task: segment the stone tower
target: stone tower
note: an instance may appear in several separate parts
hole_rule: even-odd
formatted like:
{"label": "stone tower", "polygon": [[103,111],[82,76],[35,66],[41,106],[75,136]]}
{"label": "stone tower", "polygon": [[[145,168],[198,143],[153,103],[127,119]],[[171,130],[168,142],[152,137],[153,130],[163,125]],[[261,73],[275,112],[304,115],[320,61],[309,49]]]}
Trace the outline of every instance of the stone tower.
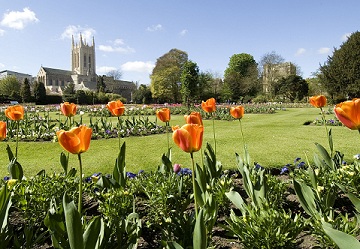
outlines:
{"label": "stone tower", "polygon": [[90,44],[89,46],[84,39],[83,41],[82,35],[80,33],[80,40],[78,44],[77,45],[74,41],[74,37],[72,36],[71,59],[71,63],[72,67],[71,69],[74,74],[81,75],[94,76],[96,75],[95,54],[95,46],[94,37],[93,37],[91,46]]}

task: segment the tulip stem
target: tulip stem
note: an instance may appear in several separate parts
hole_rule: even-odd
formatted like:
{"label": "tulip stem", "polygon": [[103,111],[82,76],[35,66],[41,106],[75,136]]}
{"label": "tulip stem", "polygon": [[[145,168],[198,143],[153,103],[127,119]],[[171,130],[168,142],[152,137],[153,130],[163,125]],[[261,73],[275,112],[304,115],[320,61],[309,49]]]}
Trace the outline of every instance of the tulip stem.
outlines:
{"label": "tulip stem", "polygon": [[168,133],[169,122],[166,122],[166,126],[167,140],[168,154],[169,152],[170,147],[169,142],[169,131]]}
{"label": "tulip stem", "polygon": [[328,129],[326,123],[325,115],[323,110],[321,106],[320,109],[322,116],[322,120],[324,124],[328,140],[330,151],[330,155],[332,158],[333,152],[332,144],[331,143],[329,134]]}
{"label": "tulip stem", "polygon": [[78,210],[80,215],[81,215],[82,209],[82,167],[81,154],[78,154],[79,166],[80,169],[79,170],[80,177],[79,184],[79,193]]}
{"label": "tulip stem", "polygon": [[246,152],[246,145],[243,131],[242,126],[241,119],[239,119],[240,129],[242,137],[244,149],[245,154]]}
{"label": "tulip stem", "polygon": [[17,125],[16,140],[16,146],[15,157],[17,161],[18,149],[18,143],[19,137],[18,139],[19,133],[19,120],[17,121]]}
{"label": "tulip stem", "polygon": [[198,215],[198,210],[196,198],[197,194],[196,192],[195,173],[195,167],[194,163],[193,152],[190,152],[190,154],[192,162],[192,176],[193,190],[194,198],[195,214],[196,219]]}
{"label": "tulip stem", "polygon": [[214,150],[216,156],[216,145],[215,130],[215,124],[214,115],[212,115],[213,129],[214,144]]}
{"label": "tulip stem", "polygon": [[121,149],[121,138],[120,129],[121,125],[120,121],[120,117],[118,115],[117,119],[118,117],[118,125],[119,125],[118,129],[118,133],[119,147],[119,152]]}

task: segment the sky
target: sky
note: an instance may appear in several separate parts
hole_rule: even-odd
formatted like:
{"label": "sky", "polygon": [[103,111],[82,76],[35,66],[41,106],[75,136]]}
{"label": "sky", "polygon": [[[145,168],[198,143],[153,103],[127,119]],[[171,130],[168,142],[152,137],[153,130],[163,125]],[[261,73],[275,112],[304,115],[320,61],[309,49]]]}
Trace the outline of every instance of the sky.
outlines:
{"label": "sky", "polygon": [[304,78],[311,77],[333,52],[335,48],[339,48],[351,33],[358,31],[360,20],[360,0],[337,1],[333,0],[274,0],[270,1],[250,0],[124,0],[75,0],[48,1],[44,0],[0,0],[0,71],[9,70],[36,76],[41,66],[66,70],[71,70],[71,37],[74,36],[75,42],[79,42],[80,32],[88,44],[95,38],[96,74],[101,75],[113,70],[122,71],[122,80],[132,81],[141,84],[150,84],[150,75],[157,59],[174,48],[187,52],[189,59],[197,64],[201,72],[210,72],[217,77],[222,77],[232,55],[244,53],[251,54],[258,63],[265,54],[273,51],[285,59],[298,65]]}

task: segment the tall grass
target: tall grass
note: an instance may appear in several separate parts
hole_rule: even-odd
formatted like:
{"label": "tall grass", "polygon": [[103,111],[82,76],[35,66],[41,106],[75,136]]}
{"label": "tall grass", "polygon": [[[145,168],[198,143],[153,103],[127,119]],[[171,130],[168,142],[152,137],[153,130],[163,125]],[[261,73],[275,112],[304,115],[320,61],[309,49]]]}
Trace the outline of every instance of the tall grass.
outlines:
{"label": "tall grass", "polygon": [[[305,159],[306,154],[311,161],[316,150],[314,143],[318,142],[328,149],[328,145],[325,128],[321,126],[303,125],[305,121],[312,121],[321,117],[318,108],[294,108],[272,114],[245,114],[242,120],[242,125],[246,142],[252,160],[265,167],[281,167],[299,157]],[[142,137],[132,137],[122,138],[121,141],[126,143],[126,162],[127,170],[135,173],[142,169],[146,171],[155,171],[161,162],[161,156],[167,151],[167,134]],[[18,160],[23,167],[25,175],[29,177],[44,169],[48,172],[62,172],[59,157],[62,149],[58,143],[48,142],[20,142]],[[243,155],[243,144],[238,120],[232,121],[215,121],[217,152],[217,157],[226,169],[236,169],[235,152]],[[90,149],[82,156],[84,172],[87,176],[95,172],[111,173],[118,153],[118,139],[104,139],[91,141]],[[360,153],[360,138],[358,132],[352,131],[344,127],[332,127],[334,149],[340,151],[345,154],[345,160],[351,162],[354,154]],[[170,145],[172,149],[172,162],[180,164],[184,167],[190,167],[190,155],[181,151],[170,139]],[[15,143],[7,142],[0,142],[0,176],[8,175],[7,169],[8,161],[6,150],[7,143],[14,151]],[[212,120],[204,120],[204,134],[203,149],[208,142],[213,146]],[[184,116],[173,116],[170,125],[184,125]],[[76,156],[70,155],[70,167],[77,168],[78,164]],[[200,151],[194,154],[196,162],[201,163]],[[328,115],[327,119],[333,118],[332,114]]]}

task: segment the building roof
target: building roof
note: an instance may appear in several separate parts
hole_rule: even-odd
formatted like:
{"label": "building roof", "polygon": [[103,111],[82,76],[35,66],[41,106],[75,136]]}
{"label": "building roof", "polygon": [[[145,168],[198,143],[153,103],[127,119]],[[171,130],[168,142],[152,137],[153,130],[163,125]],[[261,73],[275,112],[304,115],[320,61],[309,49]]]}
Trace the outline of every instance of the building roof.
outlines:
{"label": "building roof", "polygon": [[73,72],[68,70],[56,69],[54,68],[42,67],[46,73],[51,74],[56,74],[69,75],[69,76],[73,74]]}

